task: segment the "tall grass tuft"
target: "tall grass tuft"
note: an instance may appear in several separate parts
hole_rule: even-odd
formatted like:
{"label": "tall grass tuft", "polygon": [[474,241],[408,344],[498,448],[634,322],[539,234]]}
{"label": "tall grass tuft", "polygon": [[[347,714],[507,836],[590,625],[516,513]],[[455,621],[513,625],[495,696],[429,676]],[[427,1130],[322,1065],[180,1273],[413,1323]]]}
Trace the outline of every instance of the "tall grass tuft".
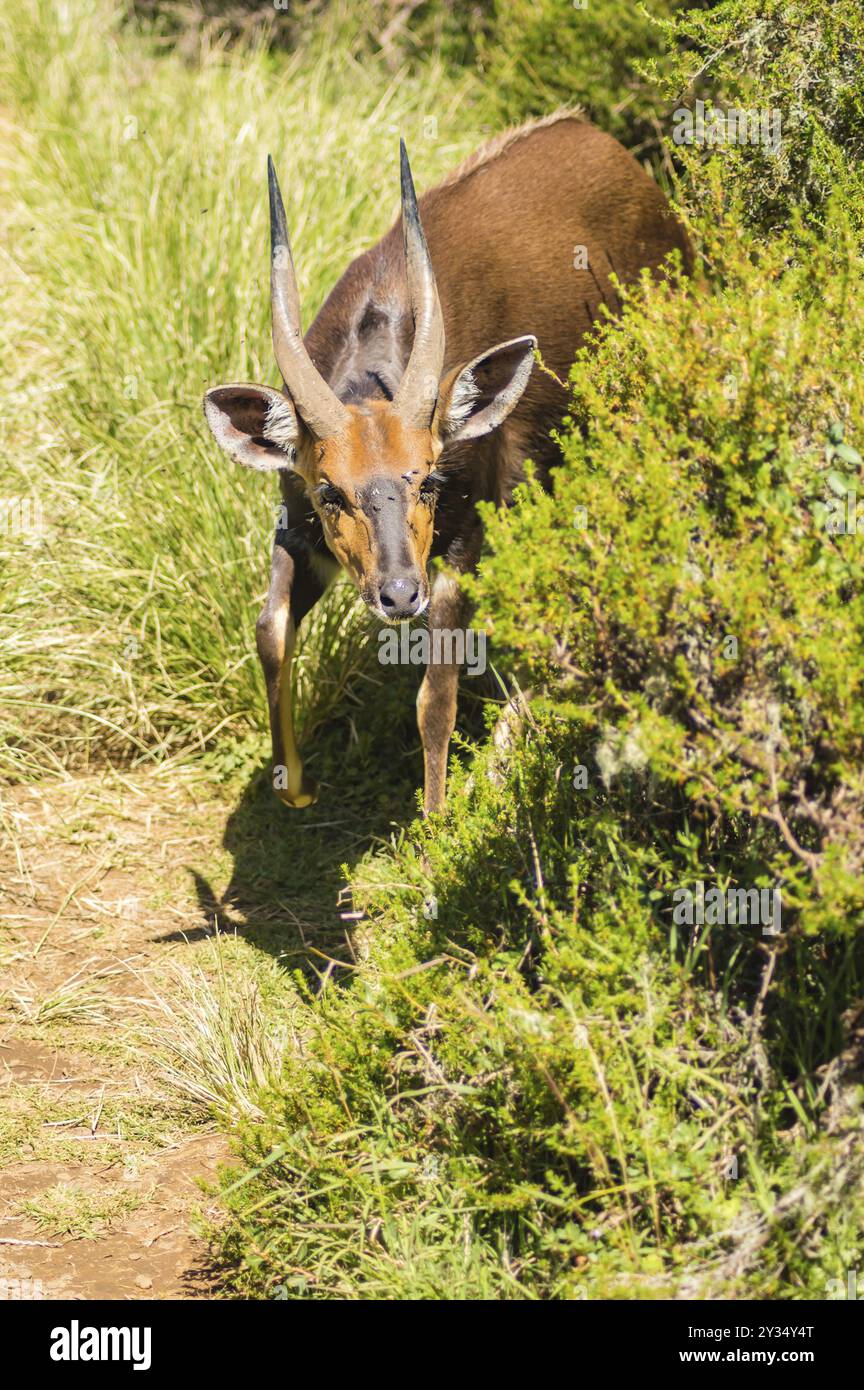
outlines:
{"label": "tall grass tuft", "polygon": [[254,972],[227,971],[221,936],[210,942],[208,967],[172,964],[164,992],[155,994],[154,1007],[159,1019],[151,1038],[161,1061],[162,1080],[185,1102],[230,1126],[240,1117],[251,1119],[264,1118],[257,1098],[266,1087],[278,1085],[288,1047],[298,1053],[300,1045],[286,1022],[274,1023],[261,980]]}

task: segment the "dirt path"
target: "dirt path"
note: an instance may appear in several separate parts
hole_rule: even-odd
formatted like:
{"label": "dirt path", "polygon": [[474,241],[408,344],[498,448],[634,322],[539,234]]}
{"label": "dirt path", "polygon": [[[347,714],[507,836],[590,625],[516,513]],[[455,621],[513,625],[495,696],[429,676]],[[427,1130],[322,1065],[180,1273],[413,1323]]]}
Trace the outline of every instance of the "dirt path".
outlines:
{"label": "dirt path", "polygon": [[154,1054],[151,991],[165,982],[169,961],[200,959],[214,920],[201,901],[200,882],[221,891],[230,873],[230,857],[220,851],[228,808],[192,778],[173,773],[97,774],[14,789],[0,805],[0,1297],[144,1298],[205,1296],[215,1292],[203,1243],[191,1232],[192,1209],[209,1209],[198,1179],[212,1180],[229,1147],[200,1113],[167,1089]]}

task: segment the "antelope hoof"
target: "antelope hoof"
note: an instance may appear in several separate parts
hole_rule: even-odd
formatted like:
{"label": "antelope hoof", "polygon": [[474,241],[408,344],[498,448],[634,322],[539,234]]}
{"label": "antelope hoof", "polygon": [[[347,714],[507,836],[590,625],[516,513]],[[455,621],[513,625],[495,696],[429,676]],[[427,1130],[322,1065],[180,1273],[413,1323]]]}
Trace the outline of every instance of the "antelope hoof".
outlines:
{"label": "antelope hoof", "polygon": [[318,799],[320,785],[303,771],[299,788],[291,789],[284,787],[274,786],[275,795],[285,805],[295,809],[303,809],[315,804]]}

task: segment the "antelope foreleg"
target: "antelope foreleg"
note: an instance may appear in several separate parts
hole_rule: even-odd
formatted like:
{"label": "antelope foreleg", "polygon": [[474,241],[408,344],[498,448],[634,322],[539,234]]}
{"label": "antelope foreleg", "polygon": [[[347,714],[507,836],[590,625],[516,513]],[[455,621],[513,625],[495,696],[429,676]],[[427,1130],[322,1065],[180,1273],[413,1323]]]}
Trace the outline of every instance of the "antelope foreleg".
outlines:
{"label": "antelope foreleg", "polygon": [[435,629],[455,631],[464,625],[468,614],[468,604],[456,581],[449,576],[439,575],[434,582],[429,611],[429,631],[432,638],[432,654],[419,690],[417,702],[417,716],[424,757],[424,815],[443,810],[445,802],[448,751],[456,719],[458,694],[459,664],[453,660],[452,645],[434,642]]}
{"label": "antelope foreleg", "polygon": [[294,730],[291,677],[297,625],[324,589],[298,560],[277,544],[274,548],[269,592],[256,626],[256,644],[264,673],[267,692],[272,748],[272,783],[274,792],[284,804],[296,808],[305,808],[317,800],[318,786],[305,770],[297,748]]}

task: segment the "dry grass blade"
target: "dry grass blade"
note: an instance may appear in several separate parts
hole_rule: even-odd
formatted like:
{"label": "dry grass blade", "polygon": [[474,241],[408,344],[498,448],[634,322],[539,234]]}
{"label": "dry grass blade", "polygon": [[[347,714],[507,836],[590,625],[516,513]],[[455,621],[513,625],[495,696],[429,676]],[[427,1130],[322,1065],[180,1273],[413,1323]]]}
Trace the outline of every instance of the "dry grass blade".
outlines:
{"label": "dry grass blade", "polygon": [[63,1022],[103,1024],[119,1006],[119,1001],[105,998],[103,982],[125,972],[124,966],[111,966],[95,970],[90,970],[93,960],[87,961],[66,979],[39,998],[10,991],[10,996],[18,1010],[31,1024],[43,1024]]}

